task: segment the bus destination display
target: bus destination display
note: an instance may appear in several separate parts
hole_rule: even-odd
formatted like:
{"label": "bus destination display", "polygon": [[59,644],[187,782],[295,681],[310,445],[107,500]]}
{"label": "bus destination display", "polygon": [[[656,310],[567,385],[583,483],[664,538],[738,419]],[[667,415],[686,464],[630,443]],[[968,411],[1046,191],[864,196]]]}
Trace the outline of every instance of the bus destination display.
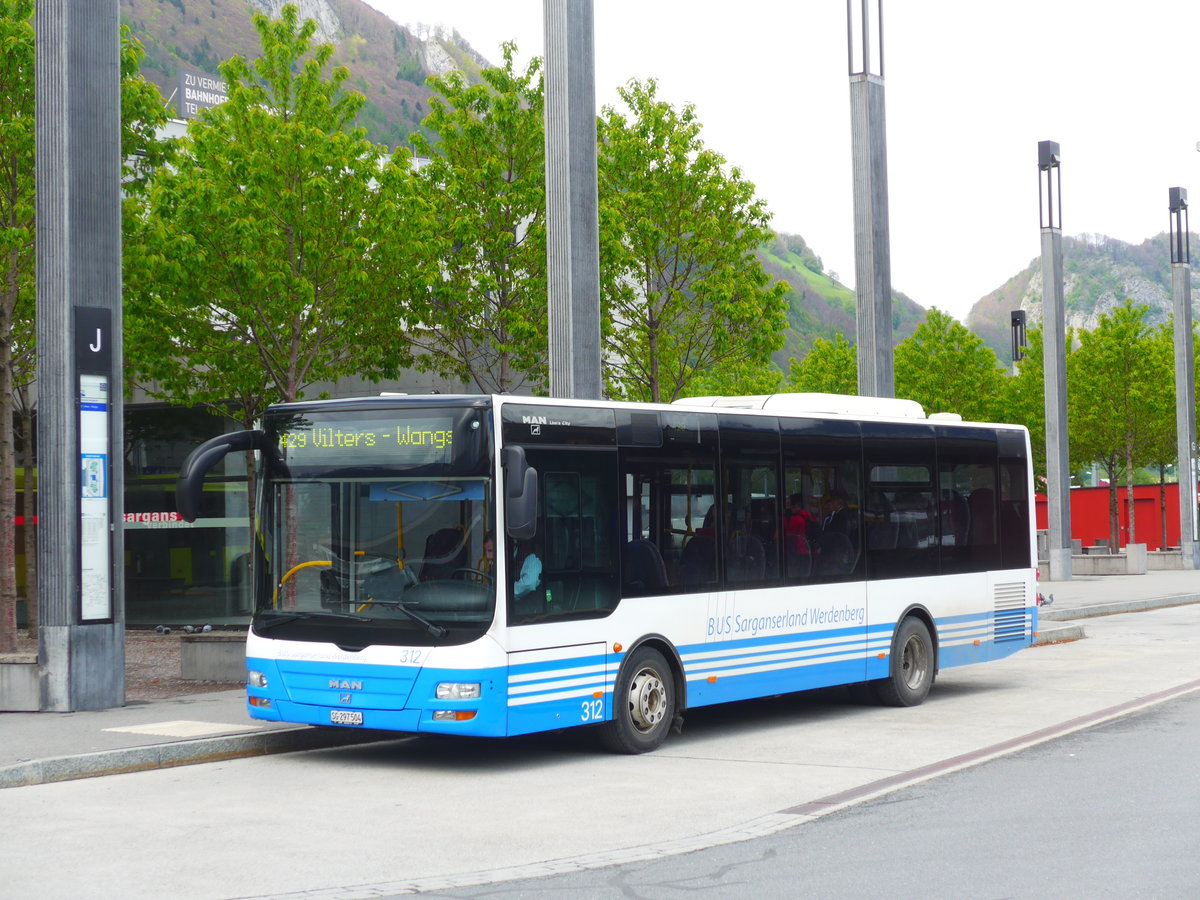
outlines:
{"label": "bus destination display", "polygon": [[451,458],[453,447],[453,417],[444,416],[433,418],[407,418],[401,421],[313,421],[307,418],[279,432],[279,446],[285,458],[292,464],[308,465],[319,464],[335,465],[392,464],[415,465],[444,462]]}

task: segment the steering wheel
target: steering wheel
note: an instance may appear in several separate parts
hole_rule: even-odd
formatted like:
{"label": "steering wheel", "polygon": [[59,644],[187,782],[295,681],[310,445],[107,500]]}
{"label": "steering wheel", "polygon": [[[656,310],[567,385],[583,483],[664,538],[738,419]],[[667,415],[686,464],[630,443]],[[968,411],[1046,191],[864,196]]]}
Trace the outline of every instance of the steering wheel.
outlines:
{"label": "steering wheel", "polygon": [[470,575],[476,576],[477,580],[483,580],[490,584],[493,580],[493,576],[489,573],[475,568],[467,567],[463,567],[455,570],[451,575],[457,575],[460,573],[466,573]]}

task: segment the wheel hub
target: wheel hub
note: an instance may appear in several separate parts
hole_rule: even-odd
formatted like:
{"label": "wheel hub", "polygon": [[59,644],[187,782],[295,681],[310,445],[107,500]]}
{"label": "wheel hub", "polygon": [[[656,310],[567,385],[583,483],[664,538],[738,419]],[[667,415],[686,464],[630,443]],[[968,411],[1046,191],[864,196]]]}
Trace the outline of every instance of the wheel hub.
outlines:
{"label": "wheel hub", "polygon": [[631,710],[634,723],[640,731],[648,731],[655,727],[664,718],[666,707],[666,689],[661,679],[654,670],[645,669],[637,673],[631,684],[630,695]]}
{"label": "wheel hub", "polygon": [[902,656],[902,676],[905,682],[910,688],[915,689],[919,687],[925,678],[929,661],[923,644],[913,636],[905,644]]}

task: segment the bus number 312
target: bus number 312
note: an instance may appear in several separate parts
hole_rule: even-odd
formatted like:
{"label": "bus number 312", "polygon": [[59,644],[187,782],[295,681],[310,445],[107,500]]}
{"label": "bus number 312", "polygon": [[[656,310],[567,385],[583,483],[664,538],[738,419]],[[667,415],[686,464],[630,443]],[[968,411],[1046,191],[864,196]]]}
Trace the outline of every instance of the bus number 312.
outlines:
{"label": "bus number 312", "polygon": [[603,699],[594,699],[596,700],[584,701],[581,705],[581,722],[603,721],[604,717],[604,703]]}

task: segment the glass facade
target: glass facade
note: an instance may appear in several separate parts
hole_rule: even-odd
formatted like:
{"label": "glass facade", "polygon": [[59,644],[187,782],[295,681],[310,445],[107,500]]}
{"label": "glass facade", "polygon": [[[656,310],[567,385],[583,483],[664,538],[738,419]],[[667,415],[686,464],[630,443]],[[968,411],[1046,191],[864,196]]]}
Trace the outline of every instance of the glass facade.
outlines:
{"label": "glass facade", "polygon": [[229,454],[206,480],[199,518],[193,523],[184,522],[175,511],[175,481],[187,453],[209,438],[241,428],[235,421],[203,409],[128,405],[125,412],[125,550],[126,622],[128,626],[248,624],[252,605],[249,577],[250,526],[245,454]]}

